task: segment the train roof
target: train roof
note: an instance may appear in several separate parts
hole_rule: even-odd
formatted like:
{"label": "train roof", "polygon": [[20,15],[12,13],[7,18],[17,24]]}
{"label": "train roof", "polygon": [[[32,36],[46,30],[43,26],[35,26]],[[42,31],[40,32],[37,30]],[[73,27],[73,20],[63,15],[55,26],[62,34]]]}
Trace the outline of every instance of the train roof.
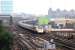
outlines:
{"label": "train roof", "polygon": [[75,29],[51,29],[51,31],[75,31]]}

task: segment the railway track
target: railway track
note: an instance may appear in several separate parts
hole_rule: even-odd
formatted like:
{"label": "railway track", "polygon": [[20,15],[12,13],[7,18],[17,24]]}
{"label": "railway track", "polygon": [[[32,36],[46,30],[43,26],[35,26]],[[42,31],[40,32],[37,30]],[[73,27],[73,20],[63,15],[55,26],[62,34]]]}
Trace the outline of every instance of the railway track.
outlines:
{"label": "railway track", "polygon": [[[35,38],[33,37],[36,37],[31,35],[33,34],[32,31],[29,31],[25,29],[21,28],[17,27],[19,26],[14,26],[18,29],[16,30],[15,30],[17,34],[16,33],[17,40],[16,38],[17,42],[19,42],[22,46],[25,42],[28,47],[29,45],[29,49],[30,48],[36,49],[34,48],[40,48],[42,47],[38,46],[31,42],[32,40],[31,39],[35,40]],[[19,35],[22,34],[23,36],[23,37]],[[28,38],[27,39],[27,37],[28,37]],[[32,47],[30,47],[30,46],[31,46]]]}
{"label": "railway track", "polygon": [[[55,42],[57,43],[57,46],[59,44],[59,46],[63,46],[69,50],[75,50],[75,39],[70,39],[70,40],[62,38],[60,36],[57,36],[56,35],[52,37],[55,39]],[[49,35],[49,34],[43,35],[43,36],[42,35],[40,36],[42,38],[46,40],[51,40],[49,38],[51,38],[52,36],[51,34]],[[56,39],[57,37],[58,39]],[[42,37],[41,36],[42,36]]]}
{"label": "railway track", "polygon": [[35,46],[31,43],[30,44],[30,40],[27,39],[29,38],[21,37],[18,39],[21,40],[23,42],[29,44],[27,45],[31,47],[28,48],[33,48],[33,49],[37,47]]}
{"label": "railway track", "polygon": [[55,39],[56,44],[60,46],[63,46],[71,50],[75,50],[75,45],[74,41],[70,41],[73,39],[70,40],[62,38],[58,36],[56,36]]}
{"label": "railway track", "polygon": [[[50,40],[53,34],[50,34],[50,33],[44,33],[44,34],[33,34],[33,33],[31,33],[32,31],[30,31],[26,29],[20,28],[21,27],[15,26],[16,27],[16,30],[15,31],[19,34],[20,34],[20,33],[23,34],[24,36],[27,36],[29,37],[32,38],[32,37],[35,38],[35,37],[39,37],[39,38],[45,39],[45,40]],[[70,49],[75,50],[74,46],[75,46],[74,42],[73,41],[75,41],[74,39],[73,41],[70,40],[67,41],[67,40],[61,39],[61,40],[60,39],[56,39],[57,44],[59,44],[60,47],[61,45],[71,49]],[[55,36],[53,36],[53,38],[60,38],[60,37],[55,35]],[[73,44],[73,46],[72,45],[68,46],[69,44]],[[68,45],[63,45],[68,43]],[[63,43],[63,42],[65,42]],[[68,42],[69,42],[69,43]],[[35,48],[35,47],[34,47]]]}
{"label": "railway track", "polygon": [[71,44],[64,42],[63,44],[63,41],[59,40],[55,40],[57,45],[67,48],[69,50],[75,50],[75,46],[74,48],[75,44],[74,46]]}

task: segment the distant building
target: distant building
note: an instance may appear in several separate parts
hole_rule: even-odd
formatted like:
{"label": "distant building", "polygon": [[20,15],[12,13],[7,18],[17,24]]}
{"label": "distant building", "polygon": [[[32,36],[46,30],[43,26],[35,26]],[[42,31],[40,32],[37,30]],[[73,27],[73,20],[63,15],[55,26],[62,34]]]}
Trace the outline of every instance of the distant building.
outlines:
{"label": "distant building", "polygon": [[69,11],[65,10],[61,11],[62,10],[58,9],[55,11],[54,11],[50,8],[48,11],[48,16],[50,16],[52,18],[75,18],[75,10],[73,10],[73,9]]}

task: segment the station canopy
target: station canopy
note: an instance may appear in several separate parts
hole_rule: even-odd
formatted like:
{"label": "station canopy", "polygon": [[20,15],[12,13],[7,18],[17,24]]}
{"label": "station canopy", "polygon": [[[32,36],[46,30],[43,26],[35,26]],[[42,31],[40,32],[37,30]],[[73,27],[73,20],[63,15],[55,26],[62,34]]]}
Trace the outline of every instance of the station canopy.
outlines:
{"label": "station canopy", "polygon": [[49,21],[49,20],[48,16],[40,16],[38,19],[38,24],[41,25],[48,25]]}

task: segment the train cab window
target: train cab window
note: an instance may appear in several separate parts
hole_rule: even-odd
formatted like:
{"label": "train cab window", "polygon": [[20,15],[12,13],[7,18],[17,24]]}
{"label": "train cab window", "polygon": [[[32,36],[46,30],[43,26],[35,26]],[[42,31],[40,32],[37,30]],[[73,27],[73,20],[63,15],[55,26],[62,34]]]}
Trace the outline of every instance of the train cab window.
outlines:
{"label": "train cab window", "polygon": [[63,28],[63,24],[59,24],[59,28],[62,29]]}

